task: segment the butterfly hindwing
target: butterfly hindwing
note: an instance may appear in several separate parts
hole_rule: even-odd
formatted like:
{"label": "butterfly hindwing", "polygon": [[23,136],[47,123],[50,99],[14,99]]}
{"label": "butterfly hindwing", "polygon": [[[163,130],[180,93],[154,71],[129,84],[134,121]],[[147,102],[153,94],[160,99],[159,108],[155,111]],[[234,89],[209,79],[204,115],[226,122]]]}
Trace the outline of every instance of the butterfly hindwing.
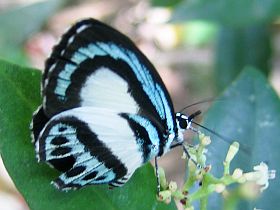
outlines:
{"label": "butterfly hindwing", "polygon": [[43,95],[43,106],[47,116],[51,117],[63,111],[78,107],[88,106],[97,107],[103,107],[129,113],[145,115],[152,118],[162,127],[162,131],[167,135],[176,133],[174,111],[170,97],[160,77],[153,66],[148,60],[127,37],[114,29],[98,21],[92,19],[88,19],[77,23],[64,35],[59,43],[54,50],[47,62],[46,68],[43,77],[42,85]]}
{"label": "butterfly hindwing", "polygon": [[158,154],[160,149],[160,138],[162,138],[160,131],[153,122],[139,115],[124,113],[118,113],[110,109],[89,107],[80,107],[65,111],[54,116],[45,126],[39,135],[39,139],[36,143],[36,149],[38,160],[47,162],[55,168],[63,172],[53,183],[60,189],[65,190],[75,188],[79,188],[85,185],[106,183],[115,186],[121,186],[128,180],[135,170],[150,159]]}
{"label": "butterfly hindwing", "polygon": [[120,187],[124,185],[130,178],[132,175],[133,174],[127,174],[127,175],[119,179],[114,181],[109,184],[111,187]]}
{"label": "butterfly hindwing", "polygon": [[42,106],[40,105],[37,109],[33,114],[32,120],[30,126],[32,141],[33,144],[35,144],[38,139],[40,133],[43,128],[48,121],[49,119],[45,114]]}

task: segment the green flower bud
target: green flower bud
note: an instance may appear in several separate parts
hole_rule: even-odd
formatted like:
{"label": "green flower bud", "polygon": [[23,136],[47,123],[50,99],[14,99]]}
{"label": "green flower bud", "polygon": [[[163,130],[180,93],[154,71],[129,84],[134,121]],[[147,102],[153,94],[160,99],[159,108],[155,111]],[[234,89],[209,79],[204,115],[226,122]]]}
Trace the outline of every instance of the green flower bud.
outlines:
{"label": "green flower bud", "polygon": [[171,199],[171,191],[169,190],[165,190],[160,192],[159,193],[158,200],[161,201],[165,201],[167,199]]}
{"label": "green flower bud", "polygon": [[203,138],[201,138],[201,144],[204,146],[206,146],[210,144],[211,142],[211,140],[209,136],[203,136]]}
{"label": "green flower bud", "polygon": [[237,180],[242,177],[243,173],[243,172],[240,168],[236,168],[238,169],[235,169],[232,175],[232,178],[236,180]]}
{"label": "green flower bud", "polygon": [[227,162],[231,162],[233,158],[234,158],[237,153],[239,149],[239,143],[237,142],[233,142],[230,146],[230,147],[227,154],[225,161]]}
{"label": "green flower bud", "polygon": [[169,184],[169,189],[171,192],[175,192],[177,189],[177,183],[173,181],[172,180]]}
{"label": "green flower bud", "polygon": [[168,185],[166,178],[165,173],[163,168],[159,167],[158,169],[159,177],[160,186],[164,189],[165,189],[169,186]]}

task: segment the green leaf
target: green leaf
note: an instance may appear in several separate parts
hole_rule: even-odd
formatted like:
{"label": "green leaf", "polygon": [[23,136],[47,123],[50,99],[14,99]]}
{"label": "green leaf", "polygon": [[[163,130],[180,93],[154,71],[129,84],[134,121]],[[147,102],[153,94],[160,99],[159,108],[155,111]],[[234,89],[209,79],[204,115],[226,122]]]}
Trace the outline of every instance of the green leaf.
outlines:
{"label": "green leaf", "polygon": [[280,2],[277,0],[256,1],[248,0],[198,0],[193,1],[185,0],[178,4],[175,8],[172,20],[176,22],[188,20],[199,19],[207,20],[212,21],[225,25],[237,27],[255,24],[258,23],[267,23],[272,21],[279,16]]}
{"label": "green leaf", "polygon": [[156,201],[156,182],[153,169],[149,163],[139,169],[125,186],[117,189],[110,190],[104,185],[87,187],[77,191],[71,191],[67,193],[56,190],[50,183],[54,178],[58,176],[57,172],[46,165],[37,163],[33,146],[31,142],[29,127],[32,113],[41,102],[40,95],[40,83],[41,73],[36,70],[16,66],[0,60],[0,153],[6,167],[16,186],[26,200],[30,208],[36,210],[46,210],[53,209],[60,210],[65,209],[69,210],[73,209],[94,210],[104,209],[108,210],[137,209],[160,209],[165,210],[172,209],[176,209],[174,203],[167,205]]}
{"label": "green leaf", "polygon": [[187,24],[182,25],[182,29],[181,33],[183,43],[187,45],[198,47],[203,47],[211,45],[216,38],[217,36],[218,29],[217,25],[209,23],[210,22],[196,21],[193,21],[189,22],[185,23]]}
{"label": "green leaf", "polygon": [[216,46],[215,53],[215,73],[216,83],[218,90],[223,90],[227,85],[233,81],[244,67],[250,65],[258,68],[263,70],[261,71],[267,75],[270,69],[272,51],[271,48],[271,36],[269,27],[265,25],[258,25],[256,26],[252,26],[245,28],[239,28],[239,29],[228,27],[222,27],[220,30]]}
{"label": "green leaf", "polygon": [[[209,128],[214,130],[222,135],[236,140],[241,143],[242,148],[232,163],[232,170],[238,167],[247,171],[252,171],[254,166],[265,160],[268,164],[270,169],[275,169],[280,172],[280,155],[279,150],[280,146],[280,142],[279,138],[280,134],[280,102],[279,98],[266,79],[259,71],[251,67],[246,67],[236,81],[233,82],[213,105],[210,109],[205,117],[204,125]],[[280,186],[279,177],[274,180],[270,180],[270,186],[262,195],[260,199],[255,202],[243,203],[238,209],[246,210],[255,208],[276,210],[280,207],[274,204],[279,203],[280,192],[279,190]],[[223,168],[222,162],[226,155],[229,145],[230,144],[214,136],[211,136],[212,142],[208,152],[210,156],[207,160],[212,166],[211,172],[217,176],[221,176]],[[214,196],[210,198],[209,209],[221,209],[222,205]]]}
{"label": "green leaf", "polygon": [[165,7],[173,7],[179,3],[183,1],[184,0],[150,0],[152,5],[152,6]]}

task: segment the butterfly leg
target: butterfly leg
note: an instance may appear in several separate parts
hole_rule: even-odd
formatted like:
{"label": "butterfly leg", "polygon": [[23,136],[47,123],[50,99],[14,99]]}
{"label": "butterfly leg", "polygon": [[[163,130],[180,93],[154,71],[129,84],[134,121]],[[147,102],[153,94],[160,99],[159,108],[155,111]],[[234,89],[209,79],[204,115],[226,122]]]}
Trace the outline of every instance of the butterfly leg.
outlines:
{"label": "butterfly leg", "polygon": [[189,153],[187,148],[186,145],[182,144],[183,149],[185,153],[186,154],[188,159],[192,161],[196,166],[198,168],[202,168],[200,164],[198,163],[197,162],[197,161],[193,159]]}
{"label": "butterfly leg", "polygon": [[159,177],[158,166],[157,157],[155,157],[155,170],[156,174],[157,186],[157,195],[159,195],[160,191],[160,182]]}
{"label": "butterfly leg", "polygon": [[191,157],[186,146],[181,142],[171,145],[170,149],[171,148],[172,149],[178,146],[182,146],[184,151],[187,156],[187,158],[193,160],[194,162],[195,164],[195,162]]}
{"label": "butterfly leg", "polygon": [[198,168],[201,168],[200,164],[196,163],[198,162],[196,161],[191,157],[190,153],[189,153],[187,148],[186,145],[180,142],[180,143],[173,144],[170,148],[172,149],[178,146],[182,146],[184,151],[187,156],[187,158],[193,162]]}

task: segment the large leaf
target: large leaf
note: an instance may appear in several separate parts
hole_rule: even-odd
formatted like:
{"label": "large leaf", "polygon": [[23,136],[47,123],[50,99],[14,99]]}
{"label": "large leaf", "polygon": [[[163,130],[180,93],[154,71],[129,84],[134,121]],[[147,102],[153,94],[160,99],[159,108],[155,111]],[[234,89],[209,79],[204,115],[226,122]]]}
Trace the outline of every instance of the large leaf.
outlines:
{"label": "large leaf", "polygon": [[60,210],[65,209],[69,210],[73,209],[94,210],[104,209],[108,210],[137,209],[160,209],[164,210],[171,209],[175,209],[174,203],[168,205],[156,202],[156,183],[153,169],[149,163],[137,171],[130,181],[124,187],[117,189],[109,190],[107,186],[92,186],[76,191],[71,191],[67,193],[56,190],[50,183],[58,174],[52,169],[45,164],[39,164],[35,159],[35,152],[30,138],[29,125],[31,119],[32,113],[40,103],[40,81],[41,73],[38,71],[13,65],[0,60],[0,152],[6,167],[16,186],[26,200],[30,208],[36,210],[46,210],[53,209]]}
{"label": "large leaf", "polygon": [[279,16],[280,4],[279,0],[264,0],[260,1],[244,0],[199,0],[192,1],[188,0],[185,0],[176,6],[173,16],[172,20],[177,22],[180,21],[199,19],[214,21],[221,24],[235,27],[246,26],[258,23],[266,23],[270,22],[275,19]]}
{"label": "large leaf", "polygon": [[223,90],[227,85],[233,81],[244,67],[249,65],[254,66],[263,71],[267,75],[270,69],[272,51],[271,48],[271,36],[269,28],[267,25],[257,25],[243,28],[222,27],[220,30],[215,51],[215,66],[216,84],[219,90]]}
{"label": "large leaf", "polygon": [[[233,162],[232,169],[238,167],[247,171],[252,171],[253,166],[258,164],[262,161],[266,161],[271,169],[275,169],[280,172],[280,154],[279,150],[280,146],[280,102],[279,98],[269,84],[266,79],[260,72],[253,68],[247,67],[241,74],[223,94],[211,108],[205,117],[205,126],[210,128],[225,136],[233,138],[241,142],[243,150],[239,152]],[[265,191],[260,199],[255,202],[242,204],[238,209],[247,210],[256,207],[261,209],[278,210],[278,206],[280,194],[280,186],[279,177],[275,180],[271,180],[269,188]],[[222,161],[224,160],[229,144],[213,136],[211,146],[208,153],[210,156],[207,161],[212,165],[212,172],[219,177],[222,173]],[[213,197],[210,198],[209,209],[221,209],[222,204]]]}

